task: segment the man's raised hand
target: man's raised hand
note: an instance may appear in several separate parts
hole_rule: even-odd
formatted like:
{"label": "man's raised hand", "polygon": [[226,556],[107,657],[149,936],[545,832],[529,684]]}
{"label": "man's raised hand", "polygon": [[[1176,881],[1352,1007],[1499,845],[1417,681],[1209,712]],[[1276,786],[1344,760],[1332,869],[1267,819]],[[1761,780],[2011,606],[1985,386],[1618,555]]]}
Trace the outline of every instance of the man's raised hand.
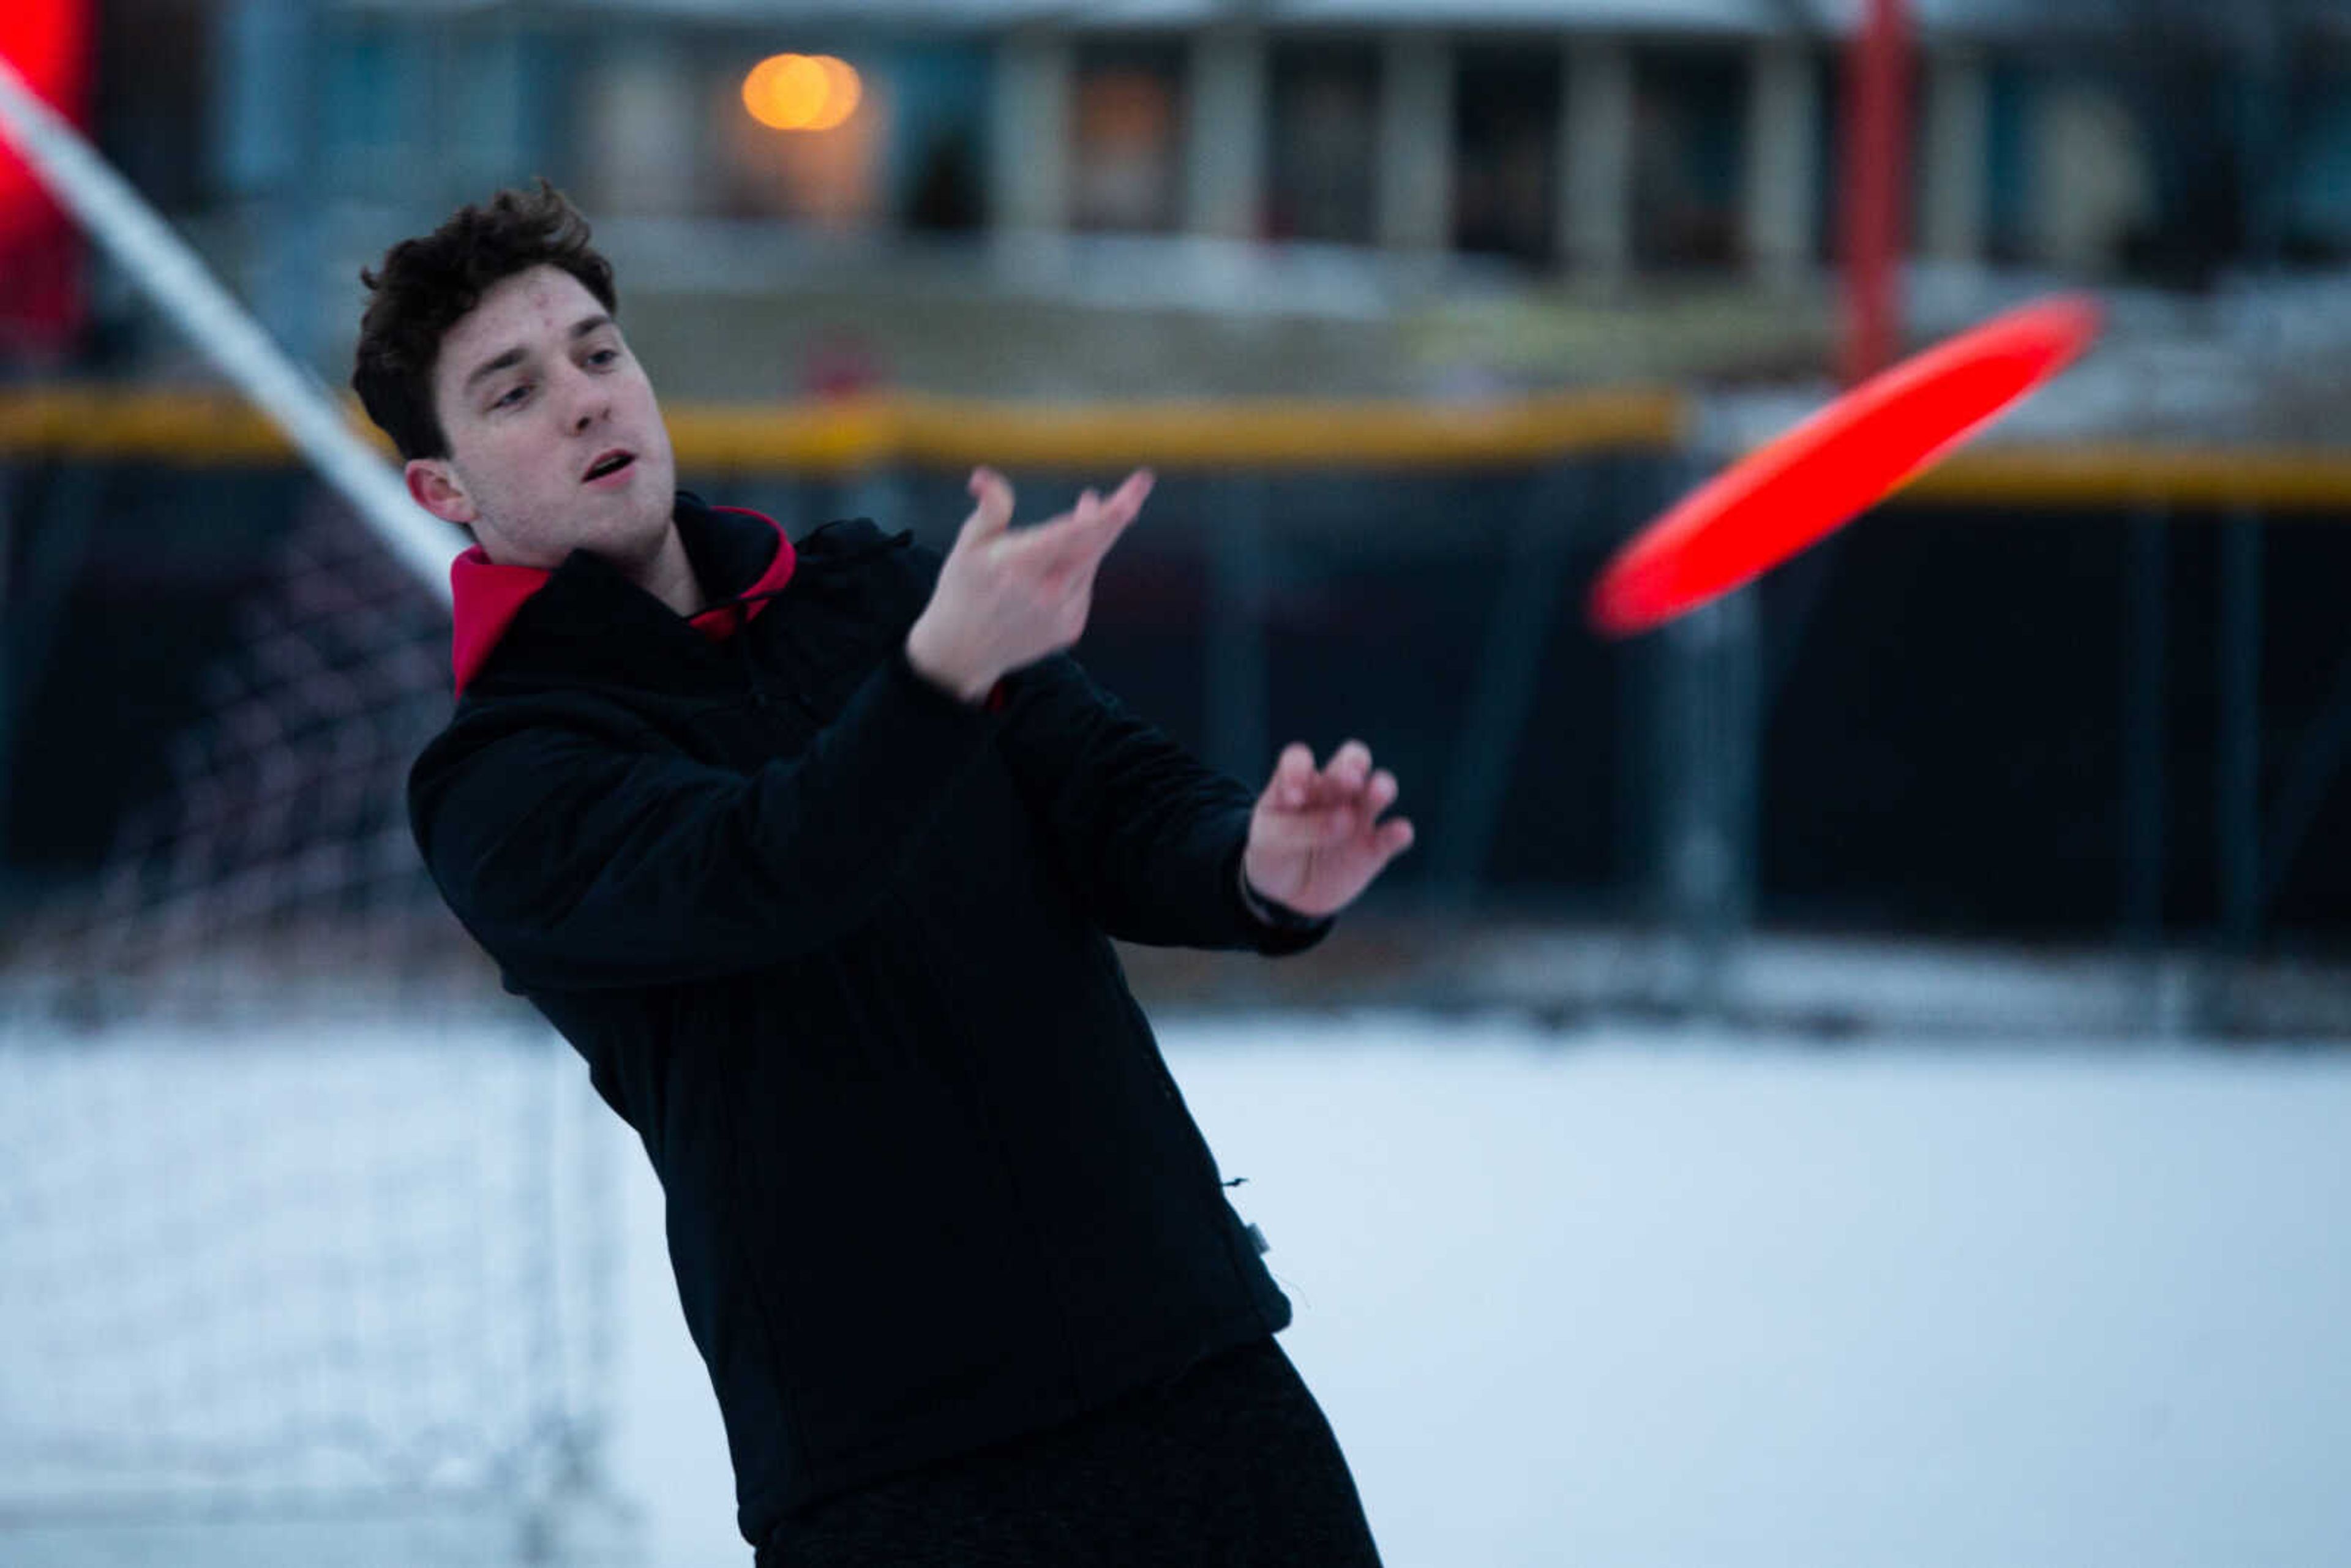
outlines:
{"label": "man's raised hand", "polygon": [[1284,750],[1252,816],[1242,868],[1251,890],[1262,899],[1310,916],[1331,915],[1353,902],[1414,839],[1413,824],[1402,817],[1380,818],[1397,798],[1399,784],[1390,772],[1374,769],[1371,752],[1362,742],[1350,740],[1319,771],[1306,745],[1294,743]]}
{"label": "man's raised hand", "polygon": [[977,507],[961,528],[929,602],[907,635],[906,656],[917,673],[967,702],[978,702],[1005,675],[1075,644],[1084,631],[1096,574],[1108,551],[1135,518],[1155,481],[1148,470],[1137,470],[1106,499],[1089,488],[1071,511],[1026,528],[1011,528],[1015,496],[1003,476],[983,466],[969,480]]}

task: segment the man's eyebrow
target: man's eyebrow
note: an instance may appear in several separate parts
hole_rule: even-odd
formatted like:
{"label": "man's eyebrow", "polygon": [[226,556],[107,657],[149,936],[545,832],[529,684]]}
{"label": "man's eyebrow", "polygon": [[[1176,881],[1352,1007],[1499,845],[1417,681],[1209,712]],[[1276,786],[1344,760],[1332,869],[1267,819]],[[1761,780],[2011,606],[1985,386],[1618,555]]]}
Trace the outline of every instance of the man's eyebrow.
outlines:
{"label": "man's eyebrow", "polygon": [[508,349],[476,367],[465,379],[463,389],[469,393],[476,384],[499,372],[520,364],[527,357],[527,351],[521,345]]}
{"label": "man's eyebrow", "polygon": [[[479,382],[504,371],[521,364],[528,357],[528,351],[522,345],[508,349],[476,367],[465,380],[464,390],[469,392]],[[574,342],[603,328],[616,325],[609,314],[600,313],[580,319],[570,329],[569,336]]]}

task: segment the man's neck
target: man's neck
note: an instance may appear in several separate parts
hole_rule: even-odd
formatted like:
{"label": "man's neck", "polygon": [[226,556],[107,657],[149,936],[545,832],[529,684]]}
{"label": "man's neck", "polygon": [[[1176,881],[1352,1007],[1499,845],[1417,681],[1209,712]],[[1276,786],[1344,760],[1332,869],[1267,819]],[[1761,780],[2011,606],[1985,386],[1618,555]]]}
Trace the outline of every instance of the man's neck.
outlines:
{"label": "man's neck", "polygon": [[660,548],[642,567],[629,570],[630,579],[683,618],[689,618],[704,609],[702,590],[678,529],[674,525],[666,530]]}

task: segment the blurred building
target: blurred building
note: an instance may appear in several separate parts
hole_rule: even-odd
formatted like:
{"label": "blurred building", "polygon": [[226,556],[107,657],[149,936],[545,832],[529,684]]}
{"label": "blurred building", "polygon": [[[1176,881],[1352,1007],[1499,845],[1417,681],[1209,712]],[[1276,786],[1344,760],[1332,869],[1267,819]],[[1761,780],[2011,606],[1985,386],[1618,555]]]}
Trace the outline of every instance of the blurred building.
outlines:
{"label": "blurred building", "polygon": [[[1702,977],[1747,926],[2127,938],[2136,956],[2215,933],[2229,953],[2351,933],[2351,670],[2338,604],[2351,532],[2270,523],[2351,515],[2338,411],[2351,390],[2351,29],[2337,5],[1918,0],[1909,332],[1928,336],[2024,292],[2098,284],[2115,322],[2096,358],[2012,423],[2054,450],[1904,503],[1901,526],[1855,529],[1667,637],[1603,646],[1577,629],[1572,591],[1702,465],[1818,406],[1834,335],[1844,65],[1859,0],[1557,0],[1549,4],[754,5],[718,0],[78,0],[95,25],[89,116],[103,149],[330,382],[345,374],[363,266],[463,203],[544,173],[579,198],[620,270],[625,320],[673,414],[689,481],[801,526],[863,513],[946,538],[970,460],[1014,465],[1037,516],[1130,461],[1171,469],[1088,638],[1088,665],[1205,757],[1247,776],[1288,736],[1375,735],[1431,833],[1389,889],[1445,916],[1514,908],[1693,932]],[[410,743],[390,720],[336,729],[384,687],[434,724],[445,697],[437,612],[385,570],[386,631],[361,653],[288,637],[368,555],[312,482],[188,400],[83,400],[36,384],[0,433],[0,883],[128,885],[267,847],[273,870],[225,886],[307,887],[277,804],[342,798],[287,785],[287,747],[401,759]],[[206,377],[201,360],[113,267],[96,267],[73,371],[140,384]],[[859,410],[779,407],[883,386],[985,401],[926,404],[927,442],[869,451]],[[397,876],[415,873],[391,772],[331,851],[376,842]],[[130,833],[149,795],[206,817],[190,856]],[[1267,393],[1413,400],[1359,419],[1215,400]],[[1526,409],[1557,402],[1608,416],[1530,445]],[[1174,412],[1003,410],[1044,402],[1184,402]],[[1627,434],[1639,382],[1672,383],[1671,409]],[[0,376],[54,382],[57,361],[0,348]],[[1464,464],[1458,441],[1479,421],[1513,436]],[[1489,397],[1572,382],[1604,389],[1587,400]]]}
{"label": "blurred building", "polygon": [[[1155,1],[1080,8],[967,0],[782,5],[741,0],[99,0],[98,128],[108,152],[235,271],[287,340],[327,354],[350,299],[317,298],[321,265],[340,277],[385,241],[498,185],[546,172],[609,227],[639,290],[708,297],[881,285],[925,258],[954,257],[956,287],[1062,297],[1084,291],[1185,308],[1322,310],[1445,291],[1465,276],[1499,289],[1565,283],[1613,300],[1726,287],[1768,312],[1815,288],[1834,251],[1841,78],[1855,0]],[[2351,26],[2341,5],[1915,0],[1919,64],[1912,206],[1917,256],[1958,269],[2024,267],[2092,279],[2197,286],[2232,266],[2339,259],[2351,246]],[[854,68],[854,110],[821,130],[772,130],[747,110],[745,82],[758,61],[782,52],[831,55]]]}

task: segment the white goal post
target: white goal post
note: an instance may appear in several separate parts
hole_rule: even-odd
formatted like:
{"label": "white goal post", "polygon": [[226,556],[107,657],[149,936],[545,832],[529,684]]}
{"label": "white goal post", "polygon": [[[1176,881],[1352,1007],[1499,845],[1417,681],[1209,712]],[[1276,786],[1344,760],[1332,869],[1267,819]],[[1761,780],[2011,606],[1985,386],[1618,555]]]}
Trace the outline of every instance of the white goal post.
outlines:
{"label": "white goal post", "polygon": [[[25,507],[45,538],[239,519],[234,538],[207,543],[215,576],[109,584],[138,687],[66,687],[141,718],[137,777],[89,780],[112,811],[104,856],[8,906],[0,926],[0,1565],[87,1568],[117,1563],[590,1568],[635,1551],[625,1502],[604,1472],[618,1260],[611,1123],[570,1048],[510,997],[439,900],[407,830],[405,771],[450,712],[449,566],[464,538],[418,507],[331,392],[286,354],[136,190],[0,59],[0,135],[154,306],[286,434],[315,476],[0,454],[0,507]],[[73,751],[72,721],[29,708],[17,744]],[[188,601],[157,632],[131,622],[164,600]],[[62,601],[104,572],[52,585]]]}
{"label": "white goal post", "polygon": [[239,389],[280,427],[319,474],[348,500],[384,543],[446,604],[449,599],[448,567],[464,542],[458,531],[418,507],[383,461],[353,432],[336,405],[273,341],[209,272],[196,255],[66,120],[40,99],[13,66],[0,57],[0,131],[51,192]]}

